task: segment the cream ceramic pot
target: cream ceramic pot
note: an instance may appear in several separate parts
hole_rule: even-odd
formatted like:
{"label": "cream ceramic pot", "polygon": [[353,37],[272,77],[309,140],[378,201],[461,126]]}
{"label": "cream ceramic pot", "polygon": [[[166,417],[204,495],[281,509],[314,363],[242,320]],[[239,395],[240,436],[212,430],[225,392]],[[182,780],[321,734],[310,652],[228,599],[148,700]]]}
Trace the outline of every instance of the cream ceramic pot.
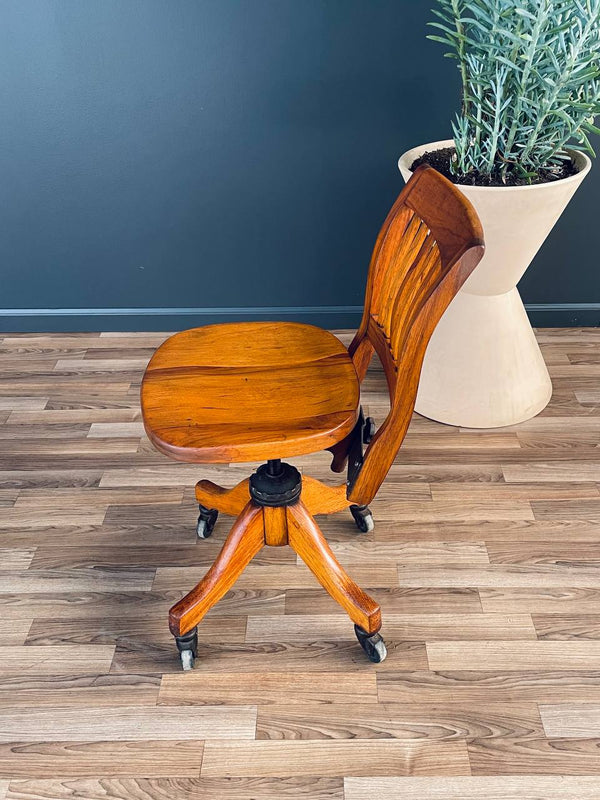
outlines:
{"label": "cream ceramic pot", "polygon": [[[445,312],[428,345],[419,386],[416,409],[422,415],[444,423],[466,427],[489,428],[512,425],[535,416],[547,405],[553,391],[548,372],[516,286],[573,195],[589,171],[592,162],[584,153],[572,152],[578,171],[575,175],[555,182],[521,187],[488,187],[456,185],[472,203],[480,218],[484,231],[486,249],[484,257]],[[453,146],[453,140],[445,140],[410,149],[399,160],[399,168],[405,181],[410,178],[412,162],[426,151]]]}

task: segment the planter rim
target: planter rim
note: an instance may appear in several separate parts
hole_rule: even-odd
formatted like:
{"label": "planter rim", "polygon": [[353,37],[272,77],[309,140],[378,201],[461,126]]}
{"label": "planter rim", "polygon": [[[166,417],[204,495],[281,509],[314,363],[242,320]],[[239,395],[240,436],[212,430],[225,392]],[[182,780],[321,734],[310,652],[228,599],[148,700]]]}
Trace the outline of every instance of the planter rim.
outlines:
{"label": "planter rim", "polygon": [[[580,182],[590,170],[592,165],[590,157],[584,152],[566,147],[566,151],[571,155],[576,164],[581,164],[581,168],[575,174],[562,179],[529,185],[517,186],[482,186],[471,184],[453,184],[461,189],[478,192],[488,192],[492,190],[530,191],[560,184],[565,185],[571,182]],[[412,174],[410,167],[413,161],[420,155],[415,151],[425,152],[454,146],[454,139],[446,139],[422,145],[418,145],[405,151],[398,160],[398,169],[403,169]]]}

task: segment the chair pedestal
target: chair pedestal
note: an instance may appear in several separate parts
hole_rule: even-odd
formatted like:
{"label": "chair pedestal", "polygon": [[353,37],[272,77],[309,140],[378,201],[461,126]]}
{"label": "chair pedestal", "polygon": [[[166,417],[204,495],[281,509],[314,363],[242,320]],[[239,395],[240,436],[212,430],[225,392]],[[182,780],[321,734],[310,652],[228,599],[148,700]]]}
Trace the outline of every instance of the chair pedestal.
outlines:
{"label": "chair pedestal", "polygon": [[192,666],[196,643],[195,628],[207,613],[229,590],[255,555],[265,546],[291,546],[313,573],[319,582],[347,613],[355,625],[358,639],[372,661],[381,661],[386,656],[383,641],[377,634],[381,626],[380,606],[350,578],[338,562],[314,519],[313,514],[332,513],[349,507],[345,484],[330,488],[313,479],[302,478],[295,468],[273,460],[248,479],[229,491],[207,481],[201,481],[196,488],[197,499],[203,505],[237,517],[217,558],[202,580],[183,598],[169,610],[169,624],[182,656],[184,668]]}

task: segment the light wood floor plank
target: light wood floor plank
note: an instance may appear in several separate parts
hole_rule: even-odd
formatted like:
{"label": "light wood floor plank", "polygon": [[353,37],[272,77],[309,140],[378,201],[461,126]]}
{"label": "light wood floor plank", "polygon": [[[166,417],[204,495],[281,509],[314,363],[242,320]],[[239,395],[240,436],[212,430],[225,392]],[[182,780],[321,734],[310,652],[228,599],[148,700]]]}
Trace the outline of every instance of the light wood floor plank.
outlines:
{"label": "light wood floor plank", "polygon": [[0,571],[0,592],[5,593],[73,592],[98,591],[104,592],[143,591],[151,589],[154,578],[154,570],[143,569],[131,570],[87,569],[60,569],[54,570],[31,569],[14,571]]}
{"label": "light wood floor plank", "polygon": [[515,737],[490,740],[481,739],[468,744],[469,757],[473,775],[495,775],[508,773],[530,777],[536,775],[594,775],[600,785],[600,761],[598,754],[600,739],[529,738],[525,740]]}
{"label": "light wood floor plank", "polygon": [[547,500],[541,501],[533,500],[531,505],[536,519],[542,520],[563,519],[587,520],[596,521],[600,520],[600,498],[596,499],[583,499],[575,501],[563,500]]}
{"label": "light wood floor plank", "polygon": [[484,542],[431,542],[409,541],[398,543],[371,541],[346,541],[332,543],[332,550],[340,563],[349,567],[355,564],[397,562],[395,563],[426,565],[447,565],[451,564],[484,565],[489,563],[488,553]]}
{"label": "light wood floor plank", "polygon": [[[113,469],[105,470],[100,481],[100,487],[105,488],[130,487],[147,487],[151,486],[166,487],[172,486],[181,487],[186,487],[194,486],[202,472],[200,465],[177,463],[168,463],[150,467],[141,467],[137,469]],[[221,478],[222,482],[227,482],[227,472],[223,470],[225,478]],[[218,480],[215,474],[214,480]]]}
{"label": "light wood floor plank", "polygon": [[75,487],[92,486],[98,485],[102,474],[102,469],[91,470],[66,469],[54,468],[56,469],[4,470],[0,471],[0,486],[4,487],[25,488]]}
{"label": "light wood floor plank", "polygon": [[94,332],[84,333],[71,332],[63,334],[37,334],[27,333],[21,336],[17,336],[12,333],[3,338],[3,346],[7,348],[43,348],[47,347],[71,349],[90,349],[94,348],[105,349],[120,346],[126,349],[138,347],[157,347],[168,337],[168,333],[140,332]]}
{"label": "light wood floor plank", "polygon": [[503,450],[507,448],[520,449],[520,444],[515,432],[511,431],[504,432],[473,430],[460,432],[456,429],[450,432],[444,428],[445,437],[441,440],[437,428],[432,428],[432,432],[424,433],[409,431],[405,440],[407,449],[413,449],[426,450],[431,449],[436,450],[440,448],[447,450],[457,450],[461,451],[473,449]]}
{"label": "light wood floor plank", "polygon": [[91,408],[87,409],[79,408],[77,409],[48,409],[33,411],[12,411],[7,421],[8,425],[28,424],[51,425],[70,423],[87,423],[91,424],[97,422],[138,422],[142,413],[137,408]]}
{"label": "light wood floor plank", "polygon": [[3,646],[13,645],[12,646],[24,644],[28,633],[31,627],[33,620],[25,618],[18,620],[3,619],[0,614],[0,644]]}
{"label": "light wood floor plank", "polygon": [[255,673],[195,673],[191,675],[177,674],[163,675],[158,702],[167,705],[193,705],[218,704],[263,705],[282,704],[304,706],[308,704],[322,703],[331,715],[337,712],[330,708],[331,704],[378,703],[376,676],[374,672],[357,673],[330,673],[325,676],[319,673],[272,673],[266,671]]}
{"label": "light wood floor plank", "polygon": [[498,564],[520,564],[570,566],[595,565],[600,565],[600,530],[598,542],[586,542],[568,541],[561,543],[533,542],[497,542],[489,543],[487,547],[491,563]]}
{"label": "light wood floor plank", "polygon": [[600,613],[596,614],[582,615],[541,614],[531,615],[539,639],[544,640],[550,639],[555,640],[588,639],[600,639]]}
{"label": "light wood floor plank", "polygon": [[260,740],[297,740],[301,739],[340,740],[383,740],[387,739],[456,741],[461,740],[474,741],[508,737],[524,739],[544,737],[538,706],[534,703],[524,704],[508,703],[461,707],[457,705],[410,703],[404,704],[382,703],[377,706],[359,704],[336,706],[333,714],[324,706],[313,706],[309,703],[304,706],[271,705],[260,707],[258,711],[256,738]]}
{"label": "light wood floor plank", "polygon": [[379,702],[401,702],[456,703],[463,707],[469,704],[537,702],[575,702],[586,700],[600,703],[600,669],[580,670],[545,670],[541,668],[526,670],[478,670],[467,668],[460,670],[379,672],[377,676]]}
{"label": "light wood floor plank", "polygon": [[587,703],[569,704],[565,703],[558,705],[554,704],[540,705],[540,712],[545,732],[547,737],[580,738],[597,737],[599,740],[598,744],[600,747],[600,703]]}
{"label": "light wood floor plank", "polygon": [[92,713],[97,706],[156,706],[158,699],[161,676],[104,674],[42,675],[15,674],[0,677],[0,706],[4,708],[29,708],[34,710],[46,706],[70,707]]}
{"label": "light wood floor plank", "polygon": [[575,395],[578,401],[583,404],[596,404],[600,403],[600,390],[586,390],[576,391]]}
{"label": "light wood floor plank", "polygon": [[5,708],[0,710],[0,741],[47,742],[79,741],[94,742],[117,741],[142,741],[147,740],[168,741],[214,739],[254,739],[256,719],[256,708],[252,706],[189,706],[183,714],[179,707],[162,706],[158,707],[142,706],[99,706],[89,715],[74,716],[72,708],[52,707],[41,708],[33,715],[29,709],[15,709]]}
{"label": "light wood floor plank", "polygon": [[283,777],[291,775],[355,776],[376,775],[452,775],[469,774],[470,770],[465,743],[460,741],[450,742],[394,739],[390,740],[320,741],[287,741],[219,742],[210,740],[206,742],[201,772],[202,776],[244,776]]}
{"label": "light wood floor plank", "polygon": [[63,508],[55,506],[40,507],[37,503],[21,507],[15,507],[4,510],[2,514],[2,528],[7,529],[24,529],[28,531],[53,526],[65,527],[69,526],[102,525],[106,514],[106,507],[91,510],[76,506],[72,508]]}
{"label": "light wood floor plank", "polygon": [[12,396],[10,397],[0,397],[0,410],[7,410],[11,412],[18,410],[23,411],[40,411],[45,408],[48,401],[48,397],[40,397],[36,396],[28,397],[22,397]]}
{"label": "light wood floor plank", "polygon": [[528,612],[542,614],[568,614],[585,615],[597,613],[600,606],[600,590],[581,587],[522,587],[492,587],[480,588],[479,593],[484,611],[492,613],[509,613]]}
{"label": "light wood floor plank", "polygon": [[558,482],[567,484],[574,483],[578,484],[583,482],[592,481],[596,482],[600,481],[600,460],[589,461],[569,460],[549,463],[539,462],[503,465],[502,470],[506,482],[511,484],[526,483],[539,483],[548,482],[553,484]]}
{"label": "light wood floor plank", "polygon": [[0,548],[0,571],[26,570],[29,567],[36,552],[36,548]]}
{"label": "light wood floor plank", "polygon": [[440,779],[436,778],[412,778],[408,779],[379,777],[373,778],[349,778],[344,781],[345,800],[365,800],[369,797],[376,797],[380,800],[459,800],[600,800],[600,788],[596,777],[559,777],[555,776],[523,777],[502,775],[501,777],[481,777],[473,778],[457,777]]}
{"label": "light wood floor plank", "polygon": [[[16,500],[20,492],[14,488],[2,488],[0,491],[0,508],[8,508],[13,507]],[[1,431],[1,425],[0,428]]]}
{"label": "light wood floor plank", "polygon": [[563,500],[596,499],[600,497],[597,484],[593,482],[594,477],[587,481],[569,482],[558,481],[537,483],[529,481],[520,483],[498,482],[488,484],[480,483],[443,483],[433,484],[431,488],[433,500],[448,500],[461,498],[470,503],[475,498],[485,497],[489,500],[496,498],[501,500],[511,498],[515,500]]}
{"label": "light wood floor plank", "polygon": [[88,438],[117,438],[140,437],[145,436],[144,428],[142,422],[93,422],[88,433]]}
{"label": "light wood floor plank", "polygon": [[191,740],[105,741],[68,741],[13,742],[0,744],[0,774],[9,774],[14,779],[24,778],[47,777],[50,773],[53,777],[74,778],[103,775],[134,777],[142,775],[147,778],[168,777],[197,777],[200,771],[204,742]]}
{"label": "light wood floor plank", "polygon": [[456,565],[445,568],[418,568],[401,565],[399,569],[398,584],[403,587],[486,587],[573,587],[600,588],[600,568],[593,566],[573,566],[501,565],[494,564],[481,568],[473,568]]}
{"label": "light wood floor plank", "polygon": [[7,800],[64,800],[76,797],[82,800],[160,800],[195,800],[206,798],[213,800],[288,800],[299,798],[301,800],[343,800],[343,786],[341,778],[304,777],[283,778],[169,778],[156,779],[150,778],[96,778],[73,780],[12,780]]}
{"label": "light wood floor plank", "polygon": [[473,669],[497,670],[560,669],[593,669],[598,665],[600,657],[600,641],[570,641],[566,647],[562,641],[531,641],[509,642],[479,641],[481,642],[433,642],[427,644],[427,654],[430,668],[434,670]]}
{"label": "light wood floor plank", "polygon": [[[481,482],[487,485],[504,480],[501,466],[493,463],[471,464],[451,464],[442,462],[437,464],[408,464],[403,457],[400,462],[393,464],[385,481],[422,482],[427,484],[442,483],[459,483],[466,482],[470,483]],[[440,430],[441,426],[437,425],[435,430]]]}
{"label": "light wood floor plank", "polygon": [[106,372],[134,371],[135,372],[144,370],[148,362],[148,358],[122,358],[104,359],[59,359],[56,363],[56,371],[72,370],[80,374],[97,371]]}
{"label": "light wood floor plank", "polygon": [[0,676],[15,675],[39,676],[58,675],[77,675],[93,673],[104,673],[109,671],[114,654],[114,646],[106,645],[84,646],[70,645],[51,647],[11,646],[0,646]]}
{"label": "light wood floor plank", "polygon": [[27,442],[33,440],[37,442],[52,442],[58,440],[62,443],[68,441],[77,441],[88,435],[90,424],[58,424],[46,427],[45,426],[21,424],[17,425],[11,425],[4,423],[0,428],[0,441],[9,443],[11,450],[16,442],[23,445]]}
{"label": "light wood floor plank", "polygon": [[48,489],[26,488],[21,491],[15,504],[15,508],[46,508],[58,505],[63,509],[79,509],[83,511],[89,511],[98,508],[105,508],[110,505],[120,505],[151,506],[157,504],[169,504],[180,505],[183,498],[183,490],[176,488],[141,487],[133,489],[111,488],[56,488]]}
{"label": "light wood floor plank", "polygon": [[131,455],[137,453],[140,444],[138,438],[116,439],[93,439],[87,438],[55,439],[32,438],[5,442],[2,449],[3,460],[10,466],[10,460],[19,455],[28,456],[31,462],[35,462],[34,456],[51,455],[54,463],[60,462],[62,456],[67,460],[74,456],[94,456],[97,462],[102,455],[121,454]]}
{"label": "light wood floor plank", "polygon": [[[600,417],[594,416],[587,416],[574,418],[570,416],[540,416],[538,415],[515,425],[504,427],[502,431],[516,431],[520,433],[528,431],[547,431],[552,433],[559,432],[563,432],[567,429],[571,432],[591,431],[600,429]],[[461,428],[460,431],[466,430]]]}
{"label": "light wood floor plank", "polygon": [[418,521],[432,523],[436,523],[440,521],[483,520],[531,520],[535,518],[529,501],[504,499],[492,500],[478,499],[467,504],[460,500],[448,499],[425,501],[411,501],[403,503],[399,502],[393,505],[379,506],[379,518],[386,520],[392,519],[396,522],[409,521]]}
{"label": "light wood floor plank", "polygon": [[[376,542],[397,542],[410,540],[433,541],[483,541],[487,544],[491,542],[522,541],[542,541],[562,544],[564,540],[598,542],[598,524],[592,520],[571,520],[567,518],[558,520],[513,520],[439,521],[432,523],[396,522],[377,519],[376,529],[372,535]],[[322,520],[322,527],[329,537],[340,536],[339,524],[333,521]]]}

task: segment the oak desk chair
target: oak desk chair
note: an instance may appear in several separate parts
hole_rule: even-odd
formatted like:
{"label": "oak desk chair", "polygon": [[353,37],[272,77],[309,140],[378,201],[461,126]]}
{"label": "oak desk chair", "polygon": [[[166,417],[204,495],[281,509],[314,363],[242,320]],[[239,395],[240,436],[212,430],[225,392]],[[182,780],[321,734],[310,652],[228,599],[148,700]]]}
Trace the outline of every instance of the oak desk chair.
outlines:
{"label": "oak desk chair", "polygon": [[[443,312],[483,255],[483,235],[474,208],[452,183],[425,165],[415,173],[394,204],[378,236],[370,265],[362,323],[348,351],[332,333],[310,325],[281,322],[258,322],[212,325],[177,333],[159,347],[147,367],[141,391],[143,417],[148,436],[158,450],[177,460],[196,463],[228,463],[267,460],[257,471],[230,490],[203,479],[195,487],[200,510],[197,533],[201,539],[210,536],[219,511],[237,518],[216,560],[201,582],[170,609],[170,629],[175,637],[184,670],[193,667],[197,646],[197,624],[231,587],[261,547],[290,545],[354,622],[357,639],[372,662],[383,661],[386,647],[380,635],[381,617],[379,605],[353,582],[337,561],[315,521],[315,515],[334,513],[349,508],[360,531],[373,530],[373,519],[368,506],[386,476],[407,431],[414,406],[422,362],[429,339]],[[372,420],[364,420],[360,404],[360,387],[374,350],[383,364],[390,396],[390,413],[375,433]],[[347,465],[347,480],[334,488],[303,474],[280,459],[325,450],[333,452],[332,471],[341,473]]]}

